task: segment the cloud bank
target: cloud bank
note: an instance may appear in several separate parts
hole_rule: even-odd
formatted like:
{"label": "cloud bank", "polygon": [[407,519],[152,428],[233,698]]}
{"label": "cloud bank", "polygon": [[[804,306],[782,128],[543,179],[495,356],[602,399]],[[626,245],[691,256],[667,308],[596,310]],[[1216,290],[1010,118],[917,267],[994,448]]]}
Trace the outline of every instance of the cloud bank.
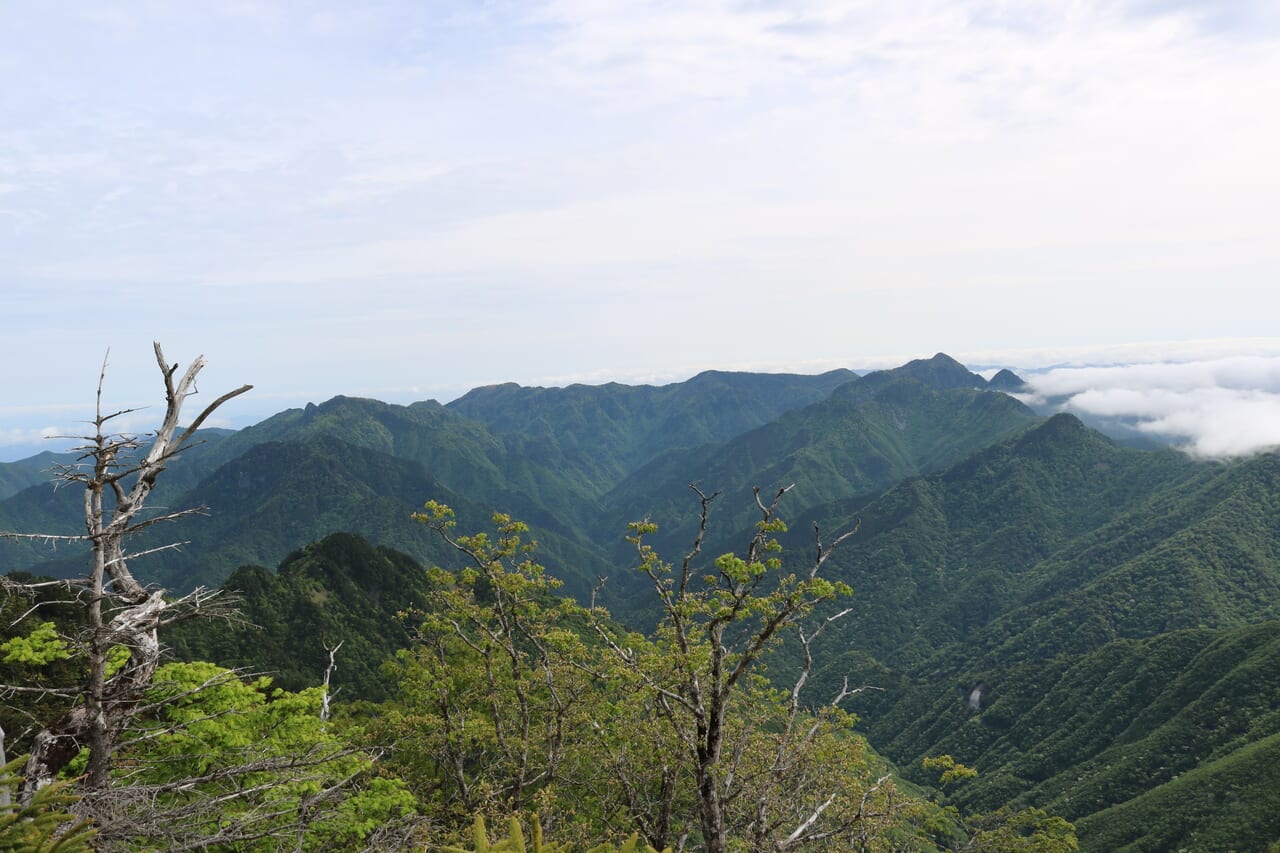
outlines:
{"label": "cloud bank", "polygon": [[1034,406],[1046,406],[1069,412],[1130,423],[1139,431],[1171,442],[1196,457],[1226,459],[1280,447],[1280,355],[1223,357],[1178,363],[1142,363],[1114,366],[1061,367],[1025,377],[1032,390],[1023,400]]}

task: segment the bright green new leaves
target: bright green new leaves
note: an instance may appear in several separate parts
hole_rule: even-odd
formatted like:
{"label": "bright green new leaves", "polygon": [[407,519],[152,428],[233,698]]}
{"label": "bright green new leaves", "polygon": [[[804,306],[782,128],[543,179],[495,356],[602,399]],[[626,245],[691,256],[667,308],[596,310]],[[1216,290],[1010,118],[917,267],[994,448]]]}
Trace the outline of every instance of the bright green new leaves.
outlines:
{"label": "bright green new leaves", "polygon": [[117,758],[115,775],[128,785],[124,801],[134,812],[134,820],[117,822],[130,827],[129,846],[175,847],[198,841],[205,850],[234,851],[276,850],[287,837],[291,850],[347,849],[360,844],[371,832],[414,810],[415,800],[401,782],[380,777],[369,755],[346,743],[319,719],[321,688],[292,693],[272,688],[268,677],[245,681],[230,671],[206,662],[161,666],[146,699],[147,705]]}
{"label": "bright green new leaves", "polygon": [[[804,707],[815,700],[800,696],[812,669],[811,641],[835,616],[805,627],[816,605],[851,591],[848,586],[819,576],[830,551],[851,532],[825,547],[818,537],[816,559],[800,572],[785,573],[777,536],[788,529],[776,509],[789,487],[781,489],[767,505],[755,491],[760,516],[755,533],[741,553],[726,553],[711,561],[711,572],[698,563],[714,498],[693,487],[700,502],[698,535],[679,567],[660,559],[645,538],[657,530],[650,520],[631,524],[629,540],[635,547],[640,571],[649,578],[664,615],[655,638],[655,653],[641,654],[602,631],[615,657],[652,699],[655,720],[681,752],[694,788],[696,822],[685,818],[686,831],[695,830],[699,845],[715,853],[743,844],[752,849],[801,850],[837,839],[849,846],[867,845],[906,817],[892,808],[893,786],[887,775],[873,777],[862,739],[851,732],[853,718],[838,707],[852,693],[847,687],[819,713]],[[763,676],[765,655],[789,634],[798,639],[804,661],[790,692],[772,690]],[[658,824],[671,824],[675,803],[666,803],[668,812]],[[884,806],[873,811],[881,820],[870,820],[869,802]]]}
{"label": "bright green new leaves", "polygon": [[44,621],[26,636],[16,636],[0,644],[0,660],[8,664],[18,663],[33,666],[41,666],[70,657],[70,652],[67,645],[59,635],[53,622]]}
{"label": "bright green new leaves", "polygon": [[[1018,810],[1003,808],[993,812],[963,817],[950,805],[947,809],[960,829],[969,836],[958,848],[965,851],[983,851],[987,853],[1070,853],[1079,849],[1074,826],[1063,818],[1050,815],[1037,807]],[[978,777],[979,773],[976,769],[957,762],[950,754],[922,758],[921,764],[924,769],[941,770],[939,782],[944,788],[954,782]]]}
{"label": "bright green new leaves", "polygon": [[941,770],[939,782],[944,787],[953,782],[964,779],[974,778],[978,777],[978,770],[957,762],[950,754],[937,756],[925,757],[921,762],[922,768]]}
{"label": "bright green new leaves", "polygon": [[[773,537],[786,528],[778,517],[765,517],[743,556],[729,554],[712,561],[704,581],[687,561],[678,574],[643,541],[657,529],[650,521],[631,525],[631,540],[669,615],[651,638],[620,630],[601,607],[588,611],[556,595],[558,584],[531,557],[524,524],[496,514],[491,532],[454,537],[452,510],[433,501],[416,517],[464,555],[469,565],[459,571],[431,570],[432,593],[422,608],[412,614],[418,644],[390,665],[401,693],[376,736],[399,745],[390,762],[435,813],[462,834],[478,815],[500,820],[540,813],[535,839],[543,831],[584,847],[634,831],[655,849],[672,846],[682,838],[712,849],[703,793],[708,784],[723,795],[719,835],[754,848],[802,849],[838,831],[846,842],[874,839],[904,822],[888,777],[874,769],[863,739],[851,731],[853,718],[836,707],[809,713],[792,693],[773,689],[762,676],[761,656],[819,602],[847,590],[811,572],[781,576],[780,549]],[[517,823],[507,839],[488,849],[524,849]],[[485,849],[488,839],[472,830],[475,850]]]}

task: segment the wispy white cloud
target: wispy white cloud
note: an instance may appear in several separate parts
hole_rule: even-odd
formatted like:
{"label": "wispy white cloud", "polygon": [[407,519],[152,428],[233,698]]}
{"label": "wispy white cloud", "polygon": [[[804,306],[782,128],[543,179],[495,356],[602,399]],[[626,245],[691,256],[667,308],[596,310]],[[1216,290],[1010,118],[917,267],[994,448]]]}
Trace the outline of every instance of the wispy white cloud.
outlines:
{"label": "wispy white cloud", "polygon": [[[108,344],[121,353],[140,341],[143,366],[124,398],[148,398],[147,340],[191,341],[236,383],[250,379],[273,402],[369,389],[443,396],[493,378],[529,382],[544,377],[683,378],[707,367],[886,367],[943,349],[970,363],[1019,366],[1078,363],[1070,348],[1114,341],[1267,335],[1280,306],[1280,244],[1271,232],[1280,184],[1280,39],[1267,3],[927,0],[905,4],[795,0],[390,2],[57,5],[20,0],[0,5],[0,75],[24,85],[0,87],[0,254],[5,260],[0,361],[25,367],[7,377],[8,399],[38,402],[97,363]],[[1133,363],[1178,358],[1156,346],[1115,350],[1107,361]]]}
{"label": "wispy white cloud", "polygon": [[43,428],[25,429],[13,428],[0,431],[0,446],[14,445],[18,444],[29,445],[52,439],[62,439],[70,435],[69,428],[53,426],[48,426]]}

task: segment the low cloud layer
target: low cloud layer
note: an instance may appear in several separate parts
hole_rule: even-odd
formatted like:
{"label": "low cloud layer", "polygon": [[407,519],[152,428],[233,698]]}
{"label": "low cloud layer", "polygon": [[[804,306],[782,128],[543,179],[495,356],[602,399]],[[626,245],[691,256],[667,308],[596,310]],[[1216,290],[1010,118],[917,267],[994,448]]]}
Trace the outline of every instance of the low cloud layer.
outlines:
{"label": "low cloud layer", "polygon": [[1145,363],[1116,366],[1064,367],[1025,376],[1033,391],[1024,399],[1036,406],[1050,405],[1067,412],[1130,422],[1138,431],[1172,442],[1193,455],[1208,458],[1226,458],[1242,456],[1280,446],[1280,356],[1236,356],[1177,363]]}

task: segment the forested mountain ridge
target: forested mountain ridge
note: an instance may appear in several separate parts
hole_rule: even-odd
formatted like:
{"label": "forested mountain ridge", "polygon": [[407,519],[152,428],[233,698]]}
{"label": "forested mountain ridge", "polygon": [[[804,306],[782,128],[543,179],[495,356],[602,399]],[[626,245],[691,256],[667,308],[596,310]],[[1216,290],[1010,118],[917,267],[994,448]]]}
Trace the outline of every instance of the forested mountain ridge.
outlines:
{"label": "forested mountain ridge", "polygon": [[[345,650],[362,658],[338,676],[352,694],[382,697],[380,660],[409,639],[394,615],[424,593],[419,565],[457,567],[458,554],[407,517],[430,497],[455,507],[460,532],[480,530],[495,510],[530,522],[544,563],[582,600],[607,575],[603,593],[615,615],[643,626],[654,618],[624,525],[646,517],[660,525],[649,541],[676,561],[692,542],[697,504],[688,483],[716,493],[706,554],[734,549],[759,515],[750,491],[796,484],[783,504],[788,554],[811,552],[813,521],[827,537],[861,524],[827,564],[831,577],[854,588],[850,615],[824,632],[810,696],[832,694],[843,676],[878,688],[855,700],[871,743],[920,783],[937,782],[919,766],[925,756],[948,754],[979,769],[979,778],[950,786],[947,794],[966,810],[1035,805],[1078,821],[1084,850],[1222,849],[1233,830],[1243,850],[1280,840],[1280,800],[1241,782],[1278,754],[1280,678],[1272,665],[1280,598],[1280,456],[1265,454],[1230,463],[1196,462],[1172,450],[1149,451],[1118,446],[1068,414],[1041,419],[1007,393],[1021,387],[1012,373],[986,381],[942,354],[858,378],[838,372],[807,378],[710,373],[673,386],[529,389],[508,385],[479,389],[446,407],[430,401],[403,406],[345,397],[287,412],[194,449],[175,466],[163,501],[170,506],[207,505],[211,515],[184,521],[179,535],[191,544],[138,562],[139,572],[174,589],[231,578],[268,634],[257,644],[223,634],[173,636],[181,653],[276,670],[289,688],[319,677],[325,643],[359,635]],[[74,530],[81,496],[30,483],[33,462],[1,467],[0,530]],[[0,543],[0,567],[69,573],[83,568],[76,553]],[[795,667],[794,648],[777,656],[779,673]],[[138,547],[172,539],[163,527]]]}
{"label": "forested mountain ridge", "polygon": [[[971,807],[1031,802],[1076,820],[1113,808],[1196,768],[1229,776],[1233,760],[1254,759],[1274,730],[1273,711],[1280,701],[1280,677],[1259,652],[1233,664],[1211,650],[1270,636],[1269,621],[1280,615],[1280,534],[1274,505],[1280,490],[1280,457],[1271,453],[1227,465],[1194,463],[1171,451],[1147,452],[1118,447],[1064,414],[938,474],[907,480],[857,508],[862,530],[834,559],[837,575],[855,587],[855,611],[828,636],[822,684],[849,675],[887,689],[860,697],[858,707],[873,743],[905,768],[917,767],[921,757],[946,753],[980,768],[979,778],[955,789],[956,800]],[[1249,825],[1248,850],[1280,837],[1280,825],[1255,813],[1257,791],[1245,816],[1235,799],[1172,822],[1142,809],[1162,800],[1154,794],[1119,813],[1167,827],[1166,842],[1136,849],[1224,849],[1196,846],[1194,832],[1225,838]],[[1081,849],[1111,850],[1107,835],[1102,817],[1080,822]]]}
{"label": "forested mountain ridge", "polygon": [[663,455],[625,479],[602,500],[602,518],[618,520],[652,518],[665,530],[660,541],[673,548],[692,539],[694,519],[688,483],[695,480],[721,495],[717,513],[723,534],[736,534],[754,523],[756,516],[751,490],[759,485],[766,493],[796,483],[790,511],[798,515],[815,506],[856,496],[873,494],[900,480],[953,463],[974,450],[1031,425],[1037,418],[1020,403],[1005,395],[967,389],[936,389],[909,378],[882,383],[876,391],[855,396],[844,394],[851,386],[842,386],[827,400],[787,413],[770,423],[720,445]]}
{"label": "forested mountain ridge", "polygon": [[[684,383],[660,387],[550,390],[479,389],[461,409],[480,408],[489,395],[531,397],[543,415],[530,421],[532,434],[499,431],[430,400],[405,407],[346,396],[280,413],[260,423],[196,447],[173,463],[173,477],[158,495],[169,506],[210,506],[212,517],[193,521],[186,535],[194,546],[183,553],[157,556],[150,571],[176,590],[219,581],[243,561],[274,566],[287,552],[337,529],[347,529],[430,560],[421,535],[404,522],[405,510],[438,493],[488,509],[509,512],[536,526],[552,554],[565,556],[567,579],[581,593],[613,560],[627,523],[654,511],[657,494],[673,534],[691,516],[687,485],[693,478],[737,491],[789,477],[805,484],[802,501],[813,504],[875,489],[923,466],[941,464],[1034,419],[1028,410],[1002,394],[957,390],[985,382],[943,355],[858,379],[845,370],[809,377],[707,372]],[[0,502],[0,529],[73,533],[79,529],[80,505],[68,491],[57,495],[46,484]],[[0,542],[0,566],[56,573],[73,570],[75,552],[52,553],[37,543]],[[624,437],[618,429],[591,442],[592,424],[571,426],[583,410],[605,411],[616,397],[648,415]],[[625,444],[663,448],[620,482],[600,479],[612,448]],[[862,400],[808,401],[861,382],[882,390]],[[570,405],[557,421],[548,414],[559,399]],[[727,442],[695,445],[709,434],[729,436]],[[947,400],[947,394],[968,394],[963,405]],[[774,412],[782,414],[761,427],[749,427]],[[674,411],[663,412],[662,400],[676,400]],[[807,405],[803,415],[787,420],[787,414]],[[510,417],[503,428],[522,422]]]}
{"label": "forested mountain ridge", "polygon": [[[975,632],[1025,602],[1048,595],[1047,562],[1056,556],[1069,560],[1083,537],[1113,522],[1116,516],[1200,475],[1208,469],[1172,451],[1151,453],[1118,447],[1069,415],[1058,415],[1013,438],[983,449],[958,464],[934,474],[907,479],[851,511],[835,507],[811,510],[809,516],[824,516],[832,530],[860,521],[859,533],[834,559],[839,573],[869,600],[842,628],[851,646],[871,651],[896,666],[912,666],[951,642],[968,641]],[[1159,534],[1145,518],[1128,528],[1132,539]],[[1099,536],[1108,543],[1118,533]],[[883,626],[898,626],[887,636]]]}
{"label": "forested mountain ridge", "polygon": [[186,660],[210,660],[223,665],[271,673],[280,687],[296,691],[315,684],[328,665],[328,650],[342,642],[341,666],[335,671],[333,685],[352,699],[385,700],[391,693],[391,683],[379,670],[384,662],[410,642],[409,625],[398,615],[424,606],[430,582],[422,565],[406,554],[347,533],[333,533],[288,555],[274,571],[257,565],[242,565],[223,584],[240,598],[240,622],[195,621],[177,627],[166,639],[177,657]]}
{"label": "forested mountain ridge", "polygon": [[48,483],[53,466],[64,459],[64,455],[45,451],[23,460],[10,463],[0,463],[0,500],[3,500],[27,488]]}
{"label": "forested mountain ridge", "polygon": [[587,473],[603,492],[648,460],[665,451],[723,442],[769,422],[785,412],[825,398],[834,388],[858,378],[851,370],[835,370],[820,375],[764,374],[705,371],[684,382],[658,386],[629,386],[616,383],[594,386],[577,384],[562,388],[523,387],[512,383],[477,388],[448,404],[447,408],[488,425],[495,433],[554,439],[574,466]]}

